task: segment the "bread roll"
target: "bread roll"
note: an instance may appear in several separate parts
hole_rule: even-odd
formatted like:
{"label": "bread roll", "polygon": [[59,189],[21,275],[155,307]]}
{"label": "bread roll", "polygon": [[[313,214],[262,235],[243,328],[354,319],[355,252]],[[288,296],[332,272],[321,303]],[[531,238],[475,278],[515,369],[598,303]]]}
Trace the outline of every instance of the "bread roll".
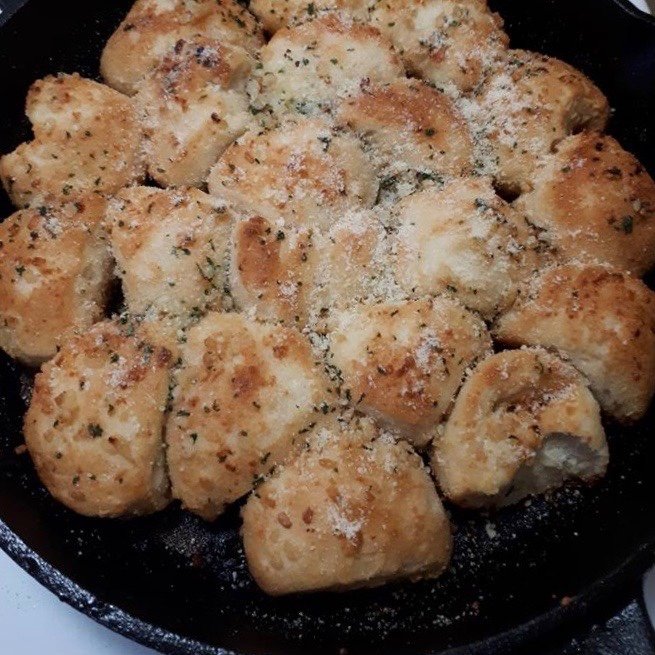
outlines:
{"label": "bread roll", "polygon": [[441,488],[450,500],[465,507],[479,507],[509,504],[559,486],[571,479],[591,481],[604,475],[609,456],[598,405],[582,377],[574,367],[541,349],[526,349],[501,352],[483,361],[470,374],[458,396],[442,435],[434,441],[433,467]]}
{"label": "bread roll", "polygon": [[559,60],[548,56],[521,50],[510,50],[503,62],[486,81],[478,95],[481,109],[478,119],[491,142],[495,162],[497,183],[509,193],[519,193],[530,189],[535,169],[540,157],[547,155],[560,139],[582,130],[603,130],[609,117],[609,104],[602,92],[581,72]]}
{"label": "bread roll", "polygon": [[341,98],[355,94],[371,86],[390,82],[404,75],[404,69],[389,40],[371,25],[356,22],[342,14],[330,13],[297,26],[279,30],[261,50],[261,68],[255,72],[259,85],[259,93],[254,105],[278,114],[291,111],[307,115],[331,112]]}
{"label": "bread roll", "polygon": [[170,351],[142,339],[138,332],[131,336],[127,326],[111,322],[100,322],[84,333],[71,338],[37,376],[29,409],[25,417],[24,432],[27,446],[42,482],[55,498],[76,512],[89,516],[110,517],[142,515],[162,509],[169,501],[169,485],[166,471],[163,438],[164,415],[169,384]]}
{"label": "bread roll", "polygon": [[458,176],[470,172],[472,167],[473,149],[472,139],[468,125],[451,100],[446,96],[418,80],[402,78],[389,84],[368,89],[342,103],[337,112],[337,123],[355,131],[365,142],[380,169],[390,173],[413,169],[427,176],[453,175]]}
{"label": "bread roll", "polygon": [[490,349],[490,339],[484,323],[453,300],[443,297],[359,307],[334,314],[331,318],[329,335],[330,345],[329,362],[341,372],[343,390],[356,408],[369,414],[400,434],[414,445],[425,446],[436,434],[437,426],[449,410],[467,369]]}
{"label": "bread roll", "polygon": [[261,21],[263,26],[271,34],[284,27],[290,27],[298,23],[310,20],[327,11],[341,11],[346,15],[364,21],[368,18],[368,6],[371,0],[315,0],[311,3],[304,0],[285,0],[281,2],[277,0],[252,0],[249,5],[249,9]]}
{"label": "bread roll", "polygon": [[217,40],[222,44],[238,46],[254,54],[263,43],[261,28],[252,14],[235,0],[195,0],[191,2],[184,0],[136,0],[125,18],[107,42],[102,54],[100,64],[101,74],[110,86],[129,95],[135,94],[144,77],[157,65],[179,40],[191,41],[199,36]]}
{"label": "bread roll", "polygon": [[13,203],[17,206],[35,206],[44,202],[66,201],[91,191],[111,194],[123,187],[141,179],[144,172],[139,121],[133,104],[128,98],[108,87],[75,74],[46,77],[33,83],[28,93],[26,104],[26,113],[33,127],[34,139],[19,146],[11,153],[0,158],[0,177]]}
{"label": "bread roll", "polygon": [[645,414],[655,391],[655,295],[645,284],[627,274],[599,265],[584,265],[573,262],[544,270],[528,283],[520,299],[509,312],[499,318],[494,331],[499,340],[510,345],[539,345],[556,349],[573,363],[590,381],[591,389],[605,412],[622,421],[635,421]]}
{"label": "bread roll", "polygon": [[637,275],[647,272],[655,262],[655,182],[634,156],[622,149],[618,142],[610,136],[585,132],[565,138],[558,144],[554,153],[544,158],[533,179],[533,189],[516,200],[515,207],[529,217],[530,221],[545,231],[542,236],[550,241],[563,259],[582,258],[604,262]]}
{"label": "bread roll", "polygon": [[466,92],[471,91],[481,80],[484,74],[494,63],[507,47],[509,39],[502,29],[502,18],[488,9],[486,0],[380,0],[374,4],[371,16],[372,23],[391,39],[410,74],[424,79],[440,88],[452,86]]}
{"label": "bread roll", "polygon": [[302,328],[309,326],[321,332],[333,309],[350,307],[369,300],[388,300],[398,295],[400,291],[392,277],[390,244],[383,225],[375,213],[363,210],[345,213],[327,230],[288,226],[277,228],[274,223],[259,216],[237,222],[234,228],[230,274],[232,295],[238,308],[265,320],[279,321]]}
{"label": "bread roll", "polygon": [[261,477],[300,449],[305,441],[307,430],[330,414],[332,396],[320,364],[316,362],[308,342],[299,332],[288,328],[263,324],[240,315],[211,313],[188,331],[186,343],[181,346],[181,362],[176,374],[171,411],[167,425],[168,463],[174,498],[180,499],[184,507],[208,520],[216,518],[227,505],[247,493]]}
{"label": "bread roll", "polygon": [[399,223],[397,242],[396,270],[399,281],[408,293],[421,295],[450,292],[468,307],[479,312],[488,319],[510,306],[516,297],[520,282],[538,268],[541,262],[540,252],[544,246],[522,216],[497,196],[488,181],[482,178],[454,179],[441,188],[433,187],[406,197],[393,209]]}
{"label": "bread roll", "polygon": [[244,547],[249,569],[262,590],[272,595],[321,590],[341,590],[359,587],[370,587],[405,578],[412,580],[437,577],[448,564],[453,549],[449,522],[428,472],[420,458],[407,443],[394,440],[389,434],[379,434],[372,425],[363,420],[359,426],[320,430],[298,458],[281,468],[253,492],[242,512]]}
{"label": "bread roll", "polygon": [[374,169],[365,156],[358,140],[353,136],[337,133],[326,123],[319,120],[300,118],[291,118],[278,128],[269,131],[254,127],[229,147],[210,172],[208,183],[210,194],[228,199],[253,214],[257,214],[282,226],[286,222],[307,227],[328,226],[341,214],[351,209],[371,206],[376,200],[378,185]]}
{"label": "bread roll", "polygon": [[112,267],[110,254],[100,226],[107,202],[100,195],[90,194],[76,201],[63,204],[49,204],[16,212],[0,224],[0,347],[13,357],[28,365],[35,366],[54,356],[66,333],[72,329],[86,330],[103,316],[110,284]]}
{"label": "bread roll", "polygon": [[149,176],[164,186],[201,186],[206,180],[210,168],[229,145],[245,131],[252,118],[245,86],[254,61],[244,49],[205,38],[197,38],[188,42],[180,40],[141,85],[134,99],[144,126],[145,139],[144,143],[145,155]]}
{"label": "bread roll", "polygon": [[225,263],[232,218],[232,212],[225,203],[196,189],[162,189],[136,186],[125,189],[109,202],[106,224],[118,274],[122,282],[127,308],[131,314],[150,319],[164,320],[177,327],[183,327],[197,320],[209,310],[222,308],[226,281]]}

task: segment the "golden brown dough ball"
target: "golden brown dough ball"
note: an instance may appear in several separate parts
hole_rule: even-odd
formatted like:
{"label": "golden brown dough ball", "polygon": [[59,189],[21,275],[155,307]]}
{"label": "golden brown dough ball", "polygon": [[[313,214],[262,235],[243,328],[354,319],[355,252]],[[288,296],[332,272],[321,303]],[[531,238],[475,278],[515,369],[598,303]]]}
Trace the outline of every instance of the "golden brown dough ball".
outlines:
{"label": "golden brown dough ball", "polygon": [[55,358],[46,364],[37,376],[30,406],[25,418],[24,429],[26,443],[42,482],[56,499],[75,511],[88,516],[113,517],[146,514],[166,507],[169,498],[163,439],[164,415],[169,384],[170,351],[143,340],[139,334],[128,336],[126,326],[102,321],[80,336],[76,335],[65,344]]}
{"label": "golden brown dough ball", "polygon": [[128,98],[103,85],[75,74],[69,75],[62,74],[44,78],[33,83],[28,93],[25,111],[33,127],[34,139],[22,144],[11,153],[0,158],[0,177],[13,203],[17,206],[32,206],[58,197],[62,202],[89,191],[113,193],[122,187],[140,179],[144,173],[139,122],[134,106]]}
{"label": "golden brown dough ball", "polygon": [[367,211],[345,213],[326,231],[301,227],[276,227],[275,223],[258,216],[236,223],[233,235],[231,270],[231,291],[238,308],[267,320],[279,321],[302,328],[308,325],[315,329],[324,323],[333,308],[350,306],[371,298],[387,299],[397,291],[391,276],[390,255],[384,228],[374,213]]}
{"label": "golden brown dough ball", "polygon": [[304,0],[251,0],[249,7],[250,11],[260,20],[265,30],[271,34],[282,28],[289,27],[298,23],[314,19],[325,12],[336,11],[360,21],[367,20],[369,13],[368,8],[371,0],[315,0],[311,3]]}
{"label": "golden brown dough ball", "polygon": [[359,425],[318,430],[308,447],[297,459],[281,468],[253,492],[242,512],[244,547],[249,568],[260,588],[272,595],[321,590],[338,590],[375,586],[399,579],[434,578],[441,574],[450,560],[452,540],[449,522],[429,474],[421,459],[406,442],[397,441],[388,434],[380,434],[369,421],[362,420]]}
{"label": "golden brown dough ball", "polygon": [[396,272],[400,283],[408,293],[423,295],[449,291],[468,307],[489,318],[511,305],[517,294],[520,282],[538,268],[540,261],[538,251],[543,247],[521,215],[496,195],[488,180],[481,178],[454,179],[441,188],[433,187],[404,198],[394,209],[399,223],[397,241]]}
{"label": "golden brown dough ball", "polygon": [[424,446],[432,440],[439,424],[450,408],[467,368],[488,352],[491,342],[484,323],[450,298],[436,298],[359,307],[336,313],[331,321],[329,362],[340,371],[345,392],[356,408],[369,414],[417,446]]}
{"label": "golden brown dough ball", "polygon": [[38,365],[55,355],[57,347],[67,331],[73,328],[86,329],[103,316],[111,277],[111,257],[100,228],[106,204],[102,196],[91,194],[73,203],[45,205],[16,212],[0,224],[0,347],[13,357],[29,365]]}
{"label": "golden brown dough ball", "polygon": [[250,11],[260,20],[263,26],[271,34],[284,27],[289,27],[297,23],[312,20],[326,11],[338,11],[357,20],[364,21],[369,17],[368,6],[371,0],[315,0],[311,3],[304,0],[251,0],[249,7]]}
{"label": "golden brown dough ball", "polygon": [[226,148],[245,130],[252,119],[246,88],[246,82],[253,63],[251,56],[243,48],[232,47],[210,39],[198,38],[191,42],[179,41],[141,85],[134,99],[143,121],[145,135],[144,150],[149,175],[163,186],[201,186],[205,181],[210,168]]}
{"label": "golden brown dough ball", "polygon": [[486,0],[375,0],[371,16],[372,23],[391,39],[409,73],[422,78],[442,88],[453,86],[463,91],[470,91],[479,83],[485,73],[501,55],[508,44],[508,38],[502,29],[502,19],[487,8]]}
{"label": "golden brown dough ball", "polygon": [[278,228],[275,224],[259,215],[235,223],[232,241],[230,272],[231,291],[237,308],[265,320],[278,321],[301,328],[307,324],[309,311],[309,296],[314,282],[315,260],[321,255],[315,251],[313,230],[303,227]]}
{"label": "golden brown dough ball", "polygon": [[400,79],[387,85],[366,89],[360,94],[344,101],[337,111],[337,124],[348,127],[358,133],[368,145],[380,167],[394,170],[413,169],[424,172],[459,176],[469,172],[472,166],[473,150],[472,137],[466,122],[450,98],[418,80]]}
{"label": "golden brown dough ball", "polygon": [[501,66],[487,79],[477,97],[482,108],[478,118],[491,143],[497,182],[510,193],[518,193],[530,189],[535,168],[539,158],[549,153],[559,140],[580,130],[603,130],[609,117],[609,105],[603,93],[581,72],[558,59],[522,50],[511,50]]}
{"label": "golden brown dough ball", "polygon": [[605,262],[638,275],[647,272],[655,262],[655,182],[633,155],[623,150],[614,138],[594,133],[583,133],[561,140],[553,154],[546,157],[533,178],[533,190],[521,196],[515,203],[516,208],[526,214],[534,224],[545,230],[544,235],[557,249],[564,259],[583,258]]}
{"label": "golden brown dough ball", "polygon": [[367,87],[390,82],[404,75],[404,69],[390,42],[375,28],[367,24],[356,22],[342,14],[330,13],[298,26],[279,30],[261,52],[261,68],[255,72],[260,89],[254,105],[279,113],[290,111],[306,114],[316,114],[324,111],[331,112],[340,98],[358,93]]}
{"label": "golden brown dough ball", "polygon": [[461,389],[442,435],[434,441],[433,467],[441,488],[450,500],[466,508],[513,504],[531,494],[538,494],[560,486],[569,480],[592,481],[604,475],[609,457],[598,404],[589,390],[586,382],[574,367],[541,349],[527,349],[503,352],[489,357],[474,369]]}
{"label": "golden brown dough ball", "polygon": [[502,342],[513,345],[539,345],[556,349],[589,378],[591,389],[604,411],[620,420],[633,422],[644,415],[655,391],[655,295],[643,283],[627,274],[599,265],[584,265],[574,262],[546,269],[529,282],[521,297],[508,313],[499,318],[494,332]]}
{"label": "golden brown dough ball", "polygon": [[246,209],[271,221],[286,220],[293,224],[309,227],[328,226],[341,214],[351,209],[372,206],[376,199],[378,184],[374,169],[365,156],[358,140],[353,136],[337,133],[323,121],[301,118],[289,120],[274,130],[251,129],[228,148],[210,172],[208,183],[210,193],[218,197],[223,197]]}
{"label": "golden brown dough ball", "polygon": [[190,41],[200,37],[214,39],[222,43],[241,47],[254,54],[263,43],[260,26],[254,16],[234,0],[137,0],[107,43],[102,54],[100,65],[101,73],[108,84],[123,93],[133,95],[148,72],[152,70],[180,39]]}
{"label": "golden brown dough ball", "polygon": [[386,216],[377,211],[356,211],[343,214],[328,229],[314,234],[315,252],[315,280],[310,298],[311,318],[315,327],[322,331],[326,330],[331,313],[336,309],[342,309],[376,301],[389,301],[406,297],[398,285],[393,274],[392,244],[388,238]]}
{"label": "golden brown dough ball", "polygon": [[216,518],[228,503],[235,501],[252,489],[262,475],[287,459],[304,444],[306,432],[330,412],[331,394],[321,367],[315,360],[308,341],[294,329],[263,324],[242,315],[211,313],[187,332],[187,342],[181,348],[181,365],[177,371],[171,411],[167,426],[168,464],[174,497],[180,499],[186,508],[208,520]]}
{"label": "golden brown dough ball", "polygon": [[124,189],[109,202],[106,223],[112,249],[117,265],[117,272],[122,282],[127,307],[130,313],[152,319],[166,319],[181,327],[199,318],[209,309],[217,309],[221,307],[226,279],[225,262],[233,213],[224,203],[196,189],[164,189],[136,186]]}

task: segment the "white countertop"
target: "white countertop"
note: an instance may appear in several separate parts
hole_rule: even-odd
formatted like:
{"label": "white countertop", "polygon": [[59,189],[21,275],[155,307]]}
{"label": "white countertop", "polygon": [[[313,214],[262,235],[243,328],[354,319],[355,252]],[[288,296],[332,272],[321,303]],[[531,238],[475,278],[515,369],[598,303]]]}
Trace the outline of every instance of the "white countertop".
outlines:
{"label": "white countertop", "polygon": [[61,655],[153,655],[155,651],[138,645],[100,625],[61,601],[32,578],[9,558],[4,552],[0,551],[0,654],[5,655],[42,655],[46,654]]}
{"label": "white countertop", "polygon": [[[34,580],[11,560],[7,555],[0,551],[0,633],[2,637],[2,652],[11,655],[42,655],[46,653],[73,655],[152,655],[156,652],[136,644],[100,625],[68,606]],[[645,579],[644,588],[649,614],[655,627],[655,568]],[[647,12],[646,0],[631,0],[638,7]]]}

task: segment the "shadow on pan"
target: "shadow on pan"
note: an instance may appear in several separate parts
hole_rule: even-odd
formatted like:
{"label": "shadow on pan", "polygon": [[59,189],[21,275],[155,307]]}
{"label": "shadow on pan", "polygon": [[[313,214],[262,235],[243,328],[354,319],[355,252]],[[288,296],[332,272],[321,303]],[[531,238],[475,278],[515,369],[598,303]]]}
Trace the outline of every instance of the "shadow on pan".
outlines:
{"label": "shadow on pan", "polygon": [[[486,517],[452,512],[457,529],[455,555],[451,569],[440,580],[337,595],[318,595],[272,600],[261,593],[249,577],[240,545],[236,507],[211,526],[173,507],[157,515],[134,521],[98,521],[76,516],[53,501],[37,482],[27,456],[13,452],[22,441],[20,427],[31,376],[0,354],[0,545],[34,576],[68,602],[105,625],[163,651],[196,655],[234,652],[252,654],[336,653],[345,647],[350,655],[447,652],[475,655],[512,652],[557,631],[581,616],[595,617],[652,562],[655,545],[654,411],[639,425],[628,429],[610,428],[611,466],[606,482],[593,489],[568,489]],[[537,50],[563,58],[589,74],[607,94],[616,112],[609,129],[654,174],[655,170],[655,22],[628,10],[627,0],[497,0],[490,3],[504,15],[514,46]],[[32,0],[0,30],[0,153],[9,151],[31,134],[22,110],[26,91],[33,79],[58,71],[77,72],[96,78],[100,49],[131,4],[130,0],[102,3]],[[6,196],[0,198],[0,216],[11,212]]]}

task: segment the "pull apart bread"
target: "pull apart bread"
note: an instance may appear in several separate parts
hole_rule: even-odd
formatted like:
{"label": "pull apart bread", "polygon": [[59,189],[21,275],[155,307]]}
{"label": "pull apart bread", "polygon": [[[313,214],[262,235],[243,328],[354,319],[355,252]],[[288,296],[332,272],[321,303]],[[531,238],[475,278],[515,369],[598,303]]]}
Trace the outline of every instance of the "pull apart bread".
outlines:
{"label": "pull apart bread", "polygon": [[58,345],[65,342],[65,334],[72,329],[86,330],[103,317],[111,279],[111,257],[101,227],[106,201],[98,194],[89,194],[76,201],[63,204],[46,204],[18,211],[0,223],[0,347],[13,357],[30,366],[37,366],[55,355]]}
{"label": "pull apart bread", "polygon": [[409,294],[435,294],[449,291],[466,305],[488,319],[511,305],[517,296],[519,284],[540,266],[544,245],[538,235],[518,212],[498,197],[489,182],[482,178],[453,179],[442,187],[433,187],[408,196],[393,208],[398,224],[395,265],[398,281]]}
{"label": "pull apart bread", "polygon": [[161,189],[150,187],[135,186],[124,189],[109,202],[106,217],[106,229],[116,263],[116,273],[121,280],[127,309],[131,315],[165,323],[174,328],[184,328],[212,309],[222,309],[225,297],[225,264],[232,217],[231,211],[224,203],[196,189]]}
{"label": "pull apart bread", "polygon": [[145,514],[162,509],[169,503],[169,485],[166,471],[163,432],[170,373],[171,354],[168,350],[144,340],[125,325],[108,321],[98,323],[83,334],[72,337],[36,377],[31,404],[25,418],[24,431],[27,446],[42,481],[53,496],[76,512],[91,516],[113,517]]}
{"label": "pull apart bread", "polygon": [[270,220],[287,220],[293,224],[328,226],[341,214],[351,209],[372,206],[377,196],[378,184],[374,168],[365,155],[359,141],[352,135],[338,133],[324,120],[291,117],[274,130],[254,127],[229,147],[210,172],[208,182],[209,192],[232,202]]}
{"label": "pull apart bread", "polygon": [[479,114],[472,113],[473,120],[478,123],[481,132],[489,142],[491,161],[485,163],[495,174],[497,184],[508,193],[515,194],[531,189],[533,175],[539,159],[550,152],[562,138],[583,130],[603,130],[609,117],[609,106],[606,98],[592,82],[576,69],[557,59],[536,53],[511,49],[475,93]]}
{"label": "pull apart bread", "polygon": [[375,213],[363,210],[347,212],[327,230],[288,226],[279,227],[259,216],[237,222],[234,229],[231,247],[232,258],[230,269],[231,291],[236,307],[259,318],[324,332],[325,324],[333,310],[401,295],[391,273],[389,262],[391,245],[383,224]]}
{"label": "pull apart bread", "polygon": [[320,14],[332,11],[341,12],[359,21],[365,21],[368,16],[371,0],[317,0],[308,3],[304,0],[285,0],[281,2],[277,0],[250,0],[249,9],[261,22],[266,31],[273,35],[279,29],[315,19]]}
{"label": "pull apart bread", "polygon": [[336,590],[375,586],[400,578],[414,579],[436,577],[445,569],[450,559],[452,540],[449,522],[429,474],[421,459],[408,444],[378,430],[369,421],[363,420],[354,425],[317,429],[303,453],[292,462],[281,467],[251,495],[242,512],[244,547],[250,569],[256,581],[267,592],[275,595],[313,590]]}
{"label": "pull apart bread", "polygon": [[449,175],[457,176],[470,173],[473,165],[473,141],[468,125],[450,98],[419,80],[401,78],[388,84],[365,89],[359,94],[347,99],[338,107],[336,117],[338,125],[353,131],[360,136],[377,167],[387,175],[402,173],[406,169],[412,169],[427,178]]}
{"label": "pull apart bread", "polygon": [[302,328],[309,323],[311,295],[315,278],[315,262],[320,255],[316,252],[314,231],[305,227],[281,226],[258,215],[235,222],[231,245],[230,279],[232,294],[237,308],[264,320],[276,321]]}
{"label": "pull apart bread", "polygon": [[502,18],[490,11],[485,0],[376,0],[372,2],[371,23],[390,38],[410,74],[424,79],[440,88],[451,87],[466,92],[473,89],[504,52],[510,40],[502,29]]}
{"label": "pull apart bread", "polygon": [[480,363],[467,378],[441,436],[435,440],[433,467],[441,488],[450,500],[465,507],[481,507],[513,503],[530,494],[537,494],[561,485],[568,479],[594,480],[604,474],[609,458],[598,404],[589,390],[586,382],[574,367],[539,348],[501,352]]}
{"label": "pull apart bread", "polygon": [[511,310],[498,319],[494,332],[501,342],[511,345],[539,345],[557,350],[588,377],[592,390],[604,411],[621,421],[635,421],[645,414],[655,390],[655,294],[642,282],[625,273],[600,265],[586,265],[573,262],[544,270],[527,283],[521,297]]}
{"label": "pull apart bread", "polygon": [[254,62],[252,56],[241,48],[227,45],[215,40],[198,37],[191,41],[179,40],[154,70],[142,82],[135,97],[135,103],[144,127],[144,152],[149,176],[164,186],[201,186],[206,180],[209,170],[226,148],[245,131],[252,118],[246,88],[246,83]]}
{"label": "pull apart bread", "polygon": [[259,88],[255,103],[261,110],[275,113],[296,112],[306,114],[331,113],[341,98],[355,94],[368,87],[391,82],[404,75],[404,68],[390,41],[371,25],[358,22],[343,14],[330,13],[294,27],[280,29],[261,50],[261,67],[254,72]]}
{"label": "pull apart bread", "polygon": [[179,40],[192,41],[198,37],[213,39],[223,44],[241,48],[254,55],[263,43],[260,27],[254,16],[235,0],[136,0],[130,11],[106,44],[100,62],[101,73],[108,84],[119,91],[129,95],[136,93],[144,77],[157,66]]}
{"label": "pull apart bread", "polygon": [[131,100],[108,87],[75,74],[69,75],[61,74],[38,80],[29,88],[26,104],[26,113],[33,127],[34,139],[21,145],[11,153],[0,158],[0,178],[13,203],[18,207],[33,206],[57,199],[64,201],[86,192],[114,193],[122,187],[142,179],[144,172],[139,121]]}
{"label": "pull apart bread", "polygon": [[612,137],[595,133],[582,133],[563,139],[556,147],[555,152],[545,157],[535,172],[531,191],[522,195],[515,201],[514,206],[542,231],[542,238],[548,240],[559,253],[562,259],[583,258],[607,263],[637,275],[645,274],[655,263],[655,182],[635,157],[624,150]]}
{"label": "pull apart bread", "polygon": [[370,414],[417,446],[424,446],[430,442],[437,426],[449,409],[468,367],[487,354],[491,346],[491,340],[483,322],[450,298],[438,298],[358,307],[334,314],[331,320],[329,333],[330,349],[328,361],[340,371],[344,391],[358,409]]}
{"label": "pull apart bread", "polygon": [[240,315],[211,313],[189,331],[186,342],[181,348],[181,362],[176,371],[172,403],[167,426],[168,462],[174,497],[180,499],[186,508],[208,519],[217,517],[227,504],[235,501],[252,489],[262,476],[302,448],[308,431],[331,412],[335,397],[320,363],[316,361],[308,341],[298,332],[290,328],[263,324]]}
{"label": "pull apart bread", "polygon": [[[590,483],[604,475],[609,460],[601,416],[628,423],[644,416],[655,393],[655,305],[652,291],[638,279],[655,265],[655,184],[638,160],[603,132],[610,112],[607,100],[593,82],[563,61],[510,47],[501,19],[481,0],[251,0],[248,8],[235,0],[137,0],[104,48],[100,69],[107,86],[75,74],[47,77],[32,84],[25,107],[35,138],[0,159],[0,178],[18,211],[0,223],[0,347],[23,364],[41,367],[24,427],[26,444],[46,488],[67,507],[90,516],[128,516],[157,511],[172,501],[210,521],[241,500],[245,556],[255,580],[269,594],[368,587],[394,580],[437,577],[446,569],[453,545],[449,521],[438,494],[463,508],[499,507],[571,482]],[[112,283],[122,285],[120,316],[108,321]]]}

